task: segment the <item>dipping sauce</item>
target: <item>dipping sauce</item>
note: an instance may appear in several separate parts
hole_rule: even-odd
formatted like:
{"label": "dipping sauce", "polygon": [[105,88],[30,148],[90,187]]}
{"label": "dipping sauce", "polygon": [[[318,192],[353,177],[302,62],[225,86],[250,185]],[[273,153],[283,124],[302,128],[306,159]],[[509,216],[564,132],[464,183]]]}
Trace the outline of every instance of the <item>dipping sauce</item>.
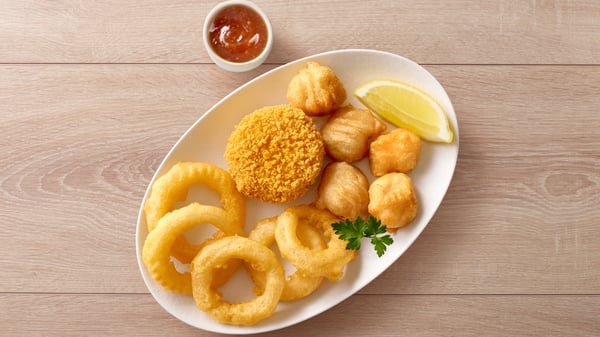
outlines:
{"label": "dipping sauce", "polygon": [[209,29],[209,39],[211,46],[216,53],[223,58],[229,61],[239,63],[249,61],[257,57],[266,47],[268,36],[267,26],[259,14],[250,7],[242,5],[232,5],[221,10],[215,17]]}

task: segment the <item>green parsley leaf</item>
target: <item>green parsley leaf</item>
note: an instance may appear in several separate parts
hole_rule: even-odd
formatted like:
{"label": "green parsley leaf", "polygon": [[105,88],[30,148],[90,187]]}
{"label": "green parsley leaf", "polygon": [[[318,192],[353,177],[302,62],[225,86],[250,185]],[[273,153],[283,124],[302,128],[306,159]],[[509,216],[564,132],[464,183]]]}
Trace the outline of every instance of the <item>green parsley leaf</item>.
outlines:
{"label": "green parsley leaf", "polygon": [[360,216],[354,221],[346,219],[340,221],[332,224],[332,227],[340,239],[348,241],[345,249],[352,250],[358,250],[361,246],[361,238],[369,238],[379,258],[383,255],[387,249],[387,247],[393,243],[393,239],[389,234],[385,234],[387,230],[386,226],[382,224],[380,220],[370,215],[366,221]]}

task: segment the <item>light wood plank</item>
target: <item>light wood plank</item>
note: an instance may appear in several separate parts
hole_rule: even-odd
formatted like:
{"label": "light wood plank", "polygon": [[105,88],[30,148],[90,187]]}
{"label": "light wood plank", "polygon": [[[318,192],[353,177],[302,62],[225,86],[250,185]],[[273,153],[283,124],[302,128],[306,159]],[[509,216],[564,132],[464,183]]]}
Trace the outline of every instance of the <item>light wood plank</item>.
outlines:
{"label": "light wood plank", "polygon": [[0,158],[1,214],[0,243],[7,255],[0,257],[0,270],[11,274],[10,279],[0,280],[0,291],[21,291],[33,282],[39,290],[110,292],[121,291],[141,291],[145,288],[136,270],[134,233],[138,209],[148,182],[167,151],[193,122],[228,92],[256,74],[256,71],[233,78],[211,66],[136,66],[124,65],[58,66],[0,66],[0,112],[0,150],[4,155]]}
{"label": "light wood plank", "polygon": [[[486,296],[476,295],[452,296],[394,295],[390,296],[358,295],[351,298],[328,311],[309,320],[285,329],[264,334],[264,336],[398,336],[573,336],[594,336],[599,334],[600,296]],[[193,328],[179,321],[167,313],[148,295],[9,294],[0,294],[0,327],[6,336],[120,336],[125,335],[148,336],[215,336],[215,334]]]}
{"label": "light wood plank", "polygon": [[[0,292],[146,292],[137,268],[134,245],[135,222],[141,199],[154,170],[173,143],[201,114],[239,84],[270,67],[264,67],[251,74],[233,76],[208,65],[0,65],[0,153],[0,243]],[[442,206],[428,228],[407,254],[362,293],[369,294],[454,294],[461,293],[516,294],[600,294],[600,209],[597,204],[600,193],[600,141],[596,134],[600,127],[600,100],[600,66],[433,66],[428,67],[448,89],[461,122],[461,149],[455,179]]]}
{"label": "light wood plank", "polygon": [[[330,49],[357,48],[382,49],[404,55],[421,63],[454,64],[600,64],[600,4],[594,0],[560,1],[532,1],[506,0],[486,2],[472,0],[447,2],[414,0],[397,2],[381,1],[339,0],[323,2],[307,1],[300,2],[255,0],[271,18],[275,34],[275,45],[268,62],[281,63]],[[216,1],[200,2],[181,0],[155,0],[142,2],[61,0],[52,2],[9,0],[3,2],[3,17],[0,23],[0,63],[204,63],[210,62],[203,48],[201,29],[204,18]]]}

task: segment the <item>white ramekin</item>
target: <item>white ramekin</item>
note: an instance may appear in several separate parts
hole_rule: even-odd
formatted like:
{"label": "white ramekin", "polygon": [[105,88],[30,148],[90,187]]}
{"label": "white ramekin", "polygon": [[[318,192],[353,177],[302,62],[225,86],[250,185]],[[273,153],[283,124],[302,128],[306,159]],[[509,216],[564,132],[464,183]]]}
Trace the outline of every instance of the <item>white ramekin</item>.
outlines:
{"label": "white ramekin", "polygon": [[[270,53],[273,43],[273,36],[272,27],[268,18],[266,15],[257,5],[250,1],[246,0],[227,0],[219,3],[209,12],[205,19],[203,29],[203,35],[204,45],[207,52],[212,61],[218,66],[223,69],[234,72],[242,72],[251,70],[261,65],[266,59]],[[209,30],[214,17],[223,9],[233,5],[243,5],[249,7],[258,13],[264,21],[267,29],[267,42],[263,51],[255,58],[249,61],[243,62],[233,62],[222,58],[214,51],[210,43],[209,34]]]}

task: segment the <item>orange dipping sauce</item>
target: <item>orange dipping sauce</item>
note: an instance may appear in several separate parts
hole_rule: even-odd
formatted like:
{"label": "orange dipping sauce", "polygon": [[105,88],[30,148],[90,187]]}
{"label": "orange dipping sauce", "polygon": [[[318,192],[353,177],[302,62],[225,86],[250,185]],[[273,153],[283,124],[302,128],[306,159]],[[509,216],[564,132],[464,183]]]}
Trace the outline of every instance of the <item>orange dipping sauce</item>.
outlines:
{"label": "orange dipping sauce", "polygon": [[259,56],[266,47],[268,36],[267,26],[259,14],[250,7],[242,5],[232,5],[221,10],[215,17],[209,29],[209,37],[210,45],[217,54],[228,61],[239,63],[249,61]]}

